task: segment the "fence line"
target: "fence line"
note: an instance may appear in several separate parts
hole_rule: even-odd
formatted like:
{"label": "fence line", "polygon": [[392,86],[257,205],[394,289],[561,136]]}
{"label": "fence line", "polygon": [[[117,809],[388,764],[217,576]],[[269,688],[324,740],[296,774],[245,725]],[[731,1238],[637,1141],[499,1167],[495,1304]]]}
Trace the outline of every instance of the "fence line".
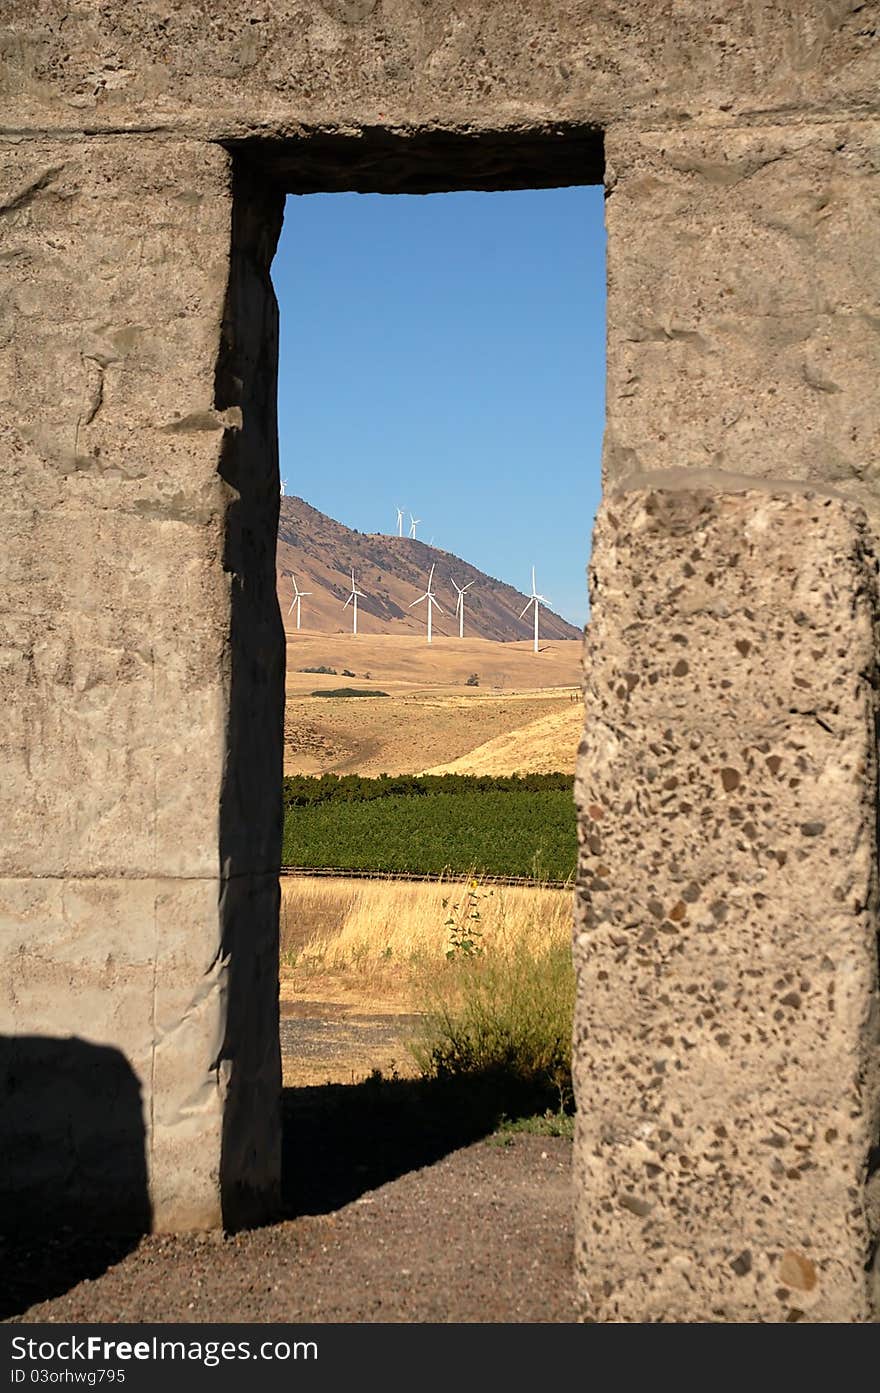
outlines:
{"label": "fence line", "polygon": [[324,867],[320,868],[282,865],[279,872],[283,876],[332,877],[337,878],[391,881],[439,883],[459,883],[472,879],[484,884],[554,889],[573,889],[573,880],[541,880],[520,876],[502,876],[477,873],[473,874],[449,872],[436,874],[396,871],[387,872]]}

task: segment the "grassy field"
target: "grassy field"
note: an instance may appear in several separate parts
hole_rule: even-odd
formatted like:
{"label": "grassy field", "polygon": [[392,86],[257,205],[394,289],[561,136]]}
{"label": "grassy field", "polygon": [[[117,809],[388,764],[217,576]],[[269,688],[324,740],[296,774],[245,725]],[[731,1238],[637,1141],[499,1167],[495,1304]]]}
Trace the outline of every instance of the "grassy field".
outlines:
{"label": "grassy field", "polygon": [[[460,691],[470,675],[477,674],[480,693],[497,692],[512,693],[580,685],[581,640],[553,640],[541,644],[541,652],[534,654],[531,642],[499,642],[467,637],[461,640],[436,634],[430,646],[421,635],[320,634],[304,630],[287,634],[287,691],[289,696],[306,693],[317,687],[339,685],[339,676],[346,675],[375,682],[390,691]],[[337,676],[330,672],[317,680],[306,669],[333,668]]]}
{"label": "grassy field", "polygon": [[[473,881],[430,884],[293,877],[282,881],[281,938],[281,1011],[336,1021],[341,1030],[350,1025],[350,1040],[339,1057],[285,1062],[285,1083],[356,1082],[378,1069],[391,1076],[481,1077],[494,1089],[534,1090],[535,1105],[559,1113],[570,1104],[570,1046],[574,983],[570,950],[572,899],[570,892],[537,887],[492,887]],[[359,1046],[358,1024],[386,1017],[396,1028],[380,1048]]]}
{"label": "grassy field", "polygon": [[[556,737],[540,753],[542,769],[573,770],[582,719],[580,694],[552,692],[521,694],[399,692],[381,683],[392,695],[370,699],[287,693],[285,713],[285,773],[355,772],[367,775],[417,773],[466,755],[497,736],[525,731],[541,718],[557,715],[563,718]],[[533,736],[526,735],[524,749],[511,748],[511,770],[531,767]],[[338,687],[338,678],[326,680]]]}
{"label": "grassy field", "polygon": [[577,701],[570,701],[516,727],[496,735],[484,743],[451,760],[433,767],[428,772],[436,774],[455,773],[481,775],[504,775],[525,772],[541,773],[562,770],[573,774],[584,723],[583,703],[579,695]]}
{"label": "grassy field", "polygon": [[[528,646],[445,640],[428,647],[421,640],[297,635],[289,644],[284,766],[287,774],[419,775],[426,770],[498,775],[563,771],[561,783],[516,790],[453,788],[287,807],[283,856],[287,864],[444,877],[438,884],[294,877],[282,881],[282,1014],[285,1021],[285,1083],[351,1083],[381,1069],[385,1075],[476,1079],[508,1116],[518,1115],[506,1100],[524,1084],[542,1111],[548,1099],[554,1113],[570,1095],[569,1058],[573,984],[570,951],[571,894],[543,886],[505,888],[468,883],[473,873],[565,881],[575,869],[576,837],[571,781],[582,724],[579,643],[555,644],[536,657]],[[358,689],[391,693],[377,700],[310,695],[340,687],[340,678],[355,678]],[[477,672],[480,685],[464,685]]]}
{"label": "grassy field", "polygon": [[570,791],[441,793],[418,797],[389,797],[361,803],[325,803],[286,811],[283,853],[283,863],[305,867],[384,872],[413,872],[439,875],[448,873],[523,876],[539,880],[566,880],[574,873],[577,851],[573,799]]}
{"label": "grassy field", "polygon": [[[452,931],[447,921],[455,916],[454,906],[468,901],[469,883],[460,880],[425,884],[389,881],[367,881],[299,876],[282,879],[281,959],[290,982],[298,980],[301,987],[316,977],[347,979],[352,987],[373,988],[396,1008],[407,1004],[413,969],[426,963],[435,967],[446,961]],[[484,886],[477,884],[481,933],[488,950],[519,942],[537,954],[558,943],[569,946],[572,906],[571,892],[543,887]]]}

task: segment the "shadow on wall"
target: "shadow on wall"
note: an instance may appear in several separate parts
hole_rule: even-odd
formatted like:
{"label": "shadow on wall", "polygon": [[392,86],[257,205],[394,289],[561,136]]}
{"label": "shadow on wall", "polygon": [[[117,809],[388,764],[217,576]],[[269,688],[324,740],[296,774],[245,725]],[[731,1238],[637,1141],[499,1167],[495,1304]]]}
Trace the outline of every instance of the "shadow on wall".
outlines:
{"label": "shadow on wall", "polygon": [[283,218],[284,196],[239,158],[234,166],[232,251],[221,347],[215,374],[215,407],[219,412],[240,411],[242,426],[225,433],[219,473],[233,493],[227,513],[223,564],[231,583],[229,711],[220,819],[222,953],[228,964],[226,1034],[219,1061],[232,1063],[223,1111],[221,1178],[223,1223],[230,1230],[261,1224],[278,1213],[281,1141],[280,1118],[281,1069],[278,1020],[278,872],[281,856],[285,638],[277,596],[275,563],[280,498],[276,415],[278,336],[278,311],[269,271]]}
{"label": "shadow on wall", "polygon": [[141,1092],[139,1082],[121,1051],[72,1038],[0,1036],[0,1318],[7,1319],[40,1301],[61,1294],[85,1278],[95,1278],[130,1251],[151,1225]]}

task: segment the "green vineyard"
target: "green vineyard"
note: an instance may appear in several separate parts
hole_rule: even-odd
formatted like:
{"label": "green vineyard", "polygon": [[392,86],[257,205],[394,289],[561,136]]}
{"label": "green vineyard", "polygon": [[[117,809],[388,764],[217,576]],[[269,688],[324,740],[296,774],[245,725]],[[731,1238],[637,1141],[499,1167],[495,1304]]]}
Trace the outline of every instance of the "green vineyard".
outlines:
{"label": "green vineyard", "polygon": [[[282,862],[301,867],[396,873],[520,876],[540,880],[565,880],[573,875],[576,861],[576,833],[571,778],[549,774],[521,781],[481,779],[456,776],[454,792],[436,789],[452,776],[430,780],[312,779],[285,780],[285,823]],[[429,789],[386,788],[388,784],[433,784]],[[522,785],[543,782],[542,788]]]}

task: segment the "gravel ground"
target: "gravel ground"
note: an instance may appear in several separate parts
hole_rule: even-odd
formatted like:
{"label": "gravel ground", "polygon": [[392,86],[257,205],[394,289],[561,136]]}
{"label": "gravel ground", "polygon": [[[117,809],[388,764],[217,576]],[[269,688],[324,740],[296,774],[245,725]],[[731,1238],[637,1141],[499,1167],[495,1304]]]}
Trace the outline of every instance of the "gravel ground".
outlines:
{"label": "gravel ground", "polygon": [[[232,1237],[210,1235],[141,1238],[129,1251],[61,1237],[36,1252],[8,1246],[0,1258],[6,1292],[3,1315],[27,1322],[525,1322],[556,1323],[576,1320],[572,1286],[571,1143],[561,1138],[519,1135],[487,1137],[367,1189],[378,1174],[373,1161],[362,1167],[363,1186],[346,1186],[356,1196],[337,1208],[330,1207],[341,1192],[332,1183],[324,1193],[314,1184],[309,1203],[314,1212]],[[384,1165],[393,1175],[404,1159]]]}

